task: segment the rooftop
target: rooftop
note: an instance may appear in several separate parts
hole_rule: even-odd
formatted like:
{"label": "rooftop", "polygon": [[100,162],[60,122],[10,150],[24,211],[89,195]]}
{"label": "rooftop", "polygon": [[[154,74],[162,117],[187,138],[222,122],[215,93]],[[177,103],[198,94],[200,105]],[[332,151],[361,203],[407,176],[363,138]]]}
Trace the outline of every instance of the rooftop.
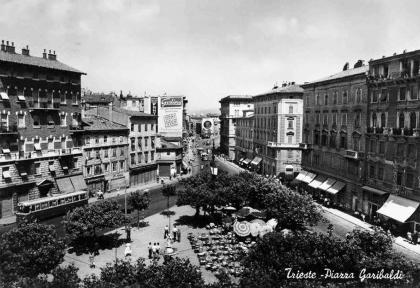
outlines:
{"label": "rooftop", "polygon": [[125,131],[129,129],[127,127],[108,120],[104,118],[97,116],[88,116],[90,117],[82,118],[82,121],[86,126],[83,127],[84,130],[91,131],[103,131],[112,130],[114,131],[116,130]]}
{"label": "rooftop", "polygon": [[129,116],[147,117],[153,118],[157,118],[159,116],[155,115],[149,114],[142,112],[138,111],[134,111],[128,110],[121,108],[117,107],[113,107],[113,110],[117,112],[123,113]]}
{"label": "rooftop", "polygon": [[304,89],[299,85],[293,84],[294,85],[290,85],[280,86],[276,87],[271,90],[264,93],[258,94],[253,97],[256,97],[263,96],[272,94],[281,93],[303,93]]}
{"label": "rooftop", "polygon": [[310,82],[303,85],[302,86],[310,85],[312,84],[324,82],[337,79],[348,77],[360,74],[365,74],[369,69],[370,68],[366,65],[356,68],[354,68],[339,72],[339,73],[334,74],[327,77],[322,78],[315,81]]}
{"label": "rooftop", "polygon": [[85,94],[83,97],[84,101],[87,103],[109,103],[113,102],[113,95],[111,94],[95,93],[91,93],[93,94]]}
{"label": "rooftop", "polygon": [[221,101],[218,102],[227,102],[235,100],[245,100],[247,102],[252,102],[252,95],[229,95],[225,97],[219,100]]}
{"label": "rooftop", "polygon": [[20,54],[7,52],[4,51],[0,51],[0,61],[20,64],[27,65],[35,66],[50,69],[54,69],[56,70],[72,72],[86,75],[86,73],[71,67],[57,60],[52,60],[34,56],[28,56]]}

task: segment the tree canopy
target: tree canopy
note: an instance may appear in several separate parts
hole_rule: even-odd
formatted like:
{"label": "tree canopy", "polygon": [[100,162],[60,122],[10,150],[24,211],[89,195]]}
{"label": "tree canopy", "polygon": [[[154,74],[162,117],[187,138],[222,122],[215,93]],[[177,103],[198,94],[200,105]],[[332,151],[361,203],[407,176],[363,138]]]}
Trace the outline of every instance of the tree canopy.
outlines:
{"label": "tree canopy", "polygon": [[147,192],[143,193],[141,193],[138,189],[136,192],[132,192],[128,200],[129,204],[135,209],[137,210],[137,223],[139,223],[140,219],[140,211],[144,210],[148,208],[150,204],[150,197],[148,193]]}
{"label": "tree canopy", "polygon": [[64,260],[65,248],[63,241],[57,239],[56,233],[53,227],[37,223],[25,223],[18,227],[1,235],[0,240],[0,279],[7,281],[12,281],[16,280],[20,277],[35,277],[39,274],[44,274],[48,273]]}

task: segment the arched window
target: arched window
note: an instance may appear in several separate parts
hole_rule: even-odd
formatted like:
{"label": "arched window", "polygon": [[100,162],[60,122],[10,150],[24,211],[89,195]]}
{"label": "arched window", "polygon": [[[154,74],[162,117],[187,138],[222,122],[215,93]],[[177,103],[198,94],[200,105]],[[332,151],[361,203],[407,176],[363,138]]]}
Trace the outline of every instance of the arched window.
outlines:
{"label": "arched window", "polygon": [[36,126],[40,126],[40,117],[37,115],[33,115],[33,125]]}
{"label": "arched window", "polygon": [[356,128],[359,128],[360,126],[360,113],[357,113],[355,117],[355,122],[354,124]]}
{"label": "arched window", "polygon": [[337,92],[334,92],[333,97],[333,104],[337,104]]}
{"label": "arched window", "polygon": [[52,116],[51,115],[47,115],[47,121],[48,125],[54,125],[54,121]]}
{"label": "arched window", "polygon": [[347,104],[348,102],[348,96],[347,91],[344,91],[343,94],[343,104]]}
{"label": "arched window", "polygon": [[356,90],[356,102],[359,103],[361,102],[361,89],[360,88]]}
{"label": "arched window", "polygon": [[386,117],[385,113],[381,113],[380,119],[381,123],[381,127],[384,128],[386,125]]}
{"label": "arched window", "polygon": [[415,112],[411,112],[410,115],[410,128],[412,129],[416,128],[416,114]]}
{"label": "arched window", "polygon": [[320,97],[318,93],[316,96],[316,105],[320,105]]}
{"label": "arched window", "polygon": [[372,113],[372,123],[373,127],[377,127],[377,117],[376,113]]}
{"label": "arched window", "polygon": [[399,116],[399,128],[403,129],[404,127],[404,122],[405,118],[404,117],[404,113],[401,112]]}
{"label": "arched window", "polygon": [[328,94],[325,94],[324,97],[324,105],[328,105]]}

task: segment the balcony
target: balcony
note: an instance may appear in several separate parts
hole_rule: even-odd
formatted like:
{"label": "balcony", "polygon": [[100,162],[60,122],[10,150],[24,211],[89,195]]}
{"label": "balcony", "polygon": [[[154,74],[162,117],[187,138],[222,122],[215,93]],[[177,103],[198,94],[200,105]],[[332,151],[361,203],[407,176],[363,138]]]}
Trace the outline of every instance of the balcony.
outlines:
{"label": "balcony", "polygon": [[75,132],[79,131],[83,131],[83,127],[80,125],[70,125],[69,128],[69,130]]}
{"label": "balcony", "polygon": [[29,108],[30,108],[34,110],[60,110],[60,103],[54,103],[46,101],[41,101],[35,102],[30,101],[28,104]]}
{"label": "balcony", "polygon": [[302,150],[311,150],[312,148],[312,144],[303,143],[299,143],[299,148]]}
{"label": "balcony", "polygon": [[14,124],[10,125],[2,125],[4,124],[0,125],[0,134],[4,134],[2,135],[9,134],[18,134],[17,125]]}
{"label": "balcony", "polygon": [[290,149],[298,149],[300,148],[300,144],[298,143],[291,144],[285,143],[281,143],[268,141],[267,143],[267,147],[272,148]]}
{"label": "balcony", "polygon": [[345,156],[347,158],[351,159],[360,160],[364,157],[364,153],[362,152],[351,150],[347,150],[346,149],[344,157]]}
{"label": "balcony", "polygon": [[82,154],[82,147],[72,147],[74,148],[53,149],[49,150],[45,150],[26,152],[21,151],[17,152],[4,153],[0,154],[0,162],[18,161],[22,161],[35,159],[47,157],[53,157],[69,155],[73,155]]}

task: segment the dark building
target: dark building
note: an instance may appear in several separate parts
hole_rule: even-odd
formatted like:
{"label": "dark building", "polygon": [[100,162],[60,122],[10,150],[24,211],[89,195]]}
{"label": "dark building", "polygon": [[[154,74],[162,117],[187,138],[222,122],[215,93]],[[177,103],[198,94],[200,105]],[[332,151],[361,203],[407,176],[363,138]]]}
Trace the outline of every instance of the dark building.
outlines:
{"label": "dark building", "polygon": [[[81,162],[82,152],[81,145],[73,136],[73,132],[80,129],[81,113],[80,105],[81,99],[81,77],[84,73],[59,61],[55,52],[43,50],[42,57],[32,56],[28,46],[22,49],[21,54],[17,53],[13,42],[2,41],[0,52],[0,150],[0,167],[1,171],[0,188],[0,218],[14,215],[18,202],[86,188],[83,180],[81,168]],[[57,182],[66,181],[72,185],[65,191],[61,190]]]}
{"label": "dark building", "polygon": [[366,74],[369,68],[360,61],[352,69],[348,69],[347,63],[343,71],[325,78],[302,85],[304,89],[304,111],[303,144],[302,166],[303,172],[297,178],[308,184],[305,189],[311,192],[319,199],[329,199],[330,203],[346,209],[367,213],[367,207],[363,207],[363,182],[365,173],[364,166],[367,101],[367,91]]}
{"label": "dark building", "polygon": [[367,144],[367,162],[366,183],[363,200],[366,211],[372,216],[376,214],[392,228],[401,233],[420,231],[420,213],[418,207],[420,203],[420,192],[419,149],[420,145],[419,120],[420,50],[400,54],[369,61],[369,94]]}

